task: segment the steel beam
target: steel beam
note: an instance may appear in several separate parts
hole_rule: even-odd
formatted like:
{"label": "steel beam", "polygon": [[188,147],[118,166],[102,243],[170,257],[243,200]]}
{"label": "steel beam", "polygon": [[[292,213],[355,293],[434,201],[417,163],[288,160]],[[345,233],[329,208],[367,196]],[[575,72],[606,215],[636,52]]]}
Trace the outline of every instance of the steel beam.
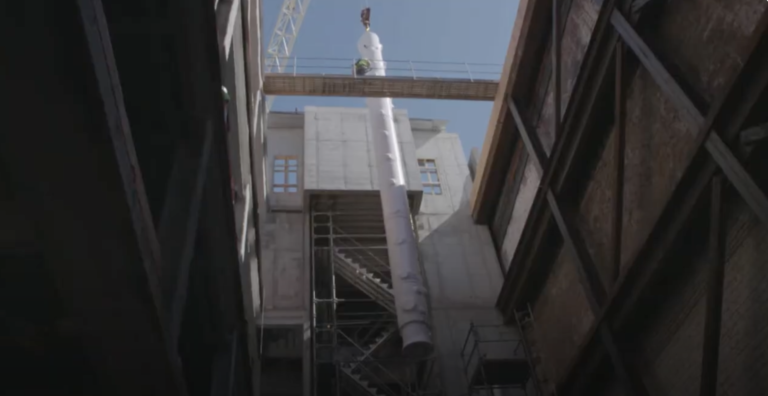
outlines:
{"label": "steel beam", "polygon": [[711,190],[709,237],[709,275],[706,305],[707,309],[705,319],[704,336],[700,385],[700,396],[716,396],[717,390],[719,352],[720,344],[721,323],[725,266],[725,255],[724,234],[722,220],[723,215],[722,198],[722,178],[718,175],[712,179]]}
{"label": "steel beam", "polygon": [[626,103],[624,81],[624,45],[620,41],[615,50],[615,95],[614,102],[615,106],[614,113],[615,136],[614,145],[614,159],[616,163],[613,186],[613,195],[614,201],[612,221],[612,267],[613,271],[612,276],[612,280],[615,284],[619,277],[621,272],[621,256],[623,221],[624,162],[625,148],[625,127],[626,115],[625,109]]}
{"label": "steel beam", "polygon": [[[531,268],[531,255],[536,252],[547,230],[547,225],[551,219],[551,214],[548,210],[545,191],[551,186],[558,190],[564,182],[564,176],[556,176],[558,172],[562,175],[566,174],[572,163],[580,145],[588,122],[588,117],[592,112],[600,89],[607,81],[608,70],[612,60],[613,50],[618,38],[612,29],[607,29],[608,16],[598,19],[597,30],[599,39],[592,43],[588,51],[573,94],[567,106],[563,120],[562,134],[558,136],[551,154],[547,159],[547,165],[542,174],[539,191],[534,199],[526,226],[521,237],[519,247],[516,251],[499,298],[499,304],[506,317],[510,317],[525,289],[514,285],[514,281],[527,278]],[[614,0],[608,0],[605,6],[611,8]]]}
{"label": "steel beam", "polygon": [[193,258],[203,192],[212,144],[212,128],[208,127],[200,136],[193,136],[181,143],[177,150],[168,186],[164,205],[158,228],[158,236],[162,250],[164,262],[162,285],[165,307],[170,317],[170,341],[176,346],[180,330],[188,285],[190,264]]}
{"label": "steel beam", "polygon": [[[594,363],[604,357],[604,351],[592,348],[599,326],[605,322],[610,322],[613,328],[620,327],[649,283],[656,275],[661,267],[661,263],[679,233],[683,228],[700,197],[707,187],[717,168],[712,158],[698,153],[690,161],[682,177],[642,246],[629,261],[628,270],[620,278],[601,314],[592,325],[580,347],[576,358],[572,359],[565,384],[583,382],[598,365]],[[768,85],[768,12],[764,12],[745,51],[747,60],[738,74],[734,76],[725,92],[711,109],[704,127],[700,130],[699,147],[703,145],[707,135],[705,131],[716,124],[721,126],[725,137],[730,140],[742,129],[748,117],[755,109],[755,104]],[[593,369],[581,371],[585,364]]]}
{"label": "steel beam", "polygon": [[[683,90],[629,23],[619,11],[614,10],[611,17],[612,24],[661,88],[667,95],[683,112],[693,125],[700,126],[704,124],[705,119],[701,112]],[[726,176],[747,203],[764,223],[768,224],[768,197],[762,191],[714,129],[705,132],[708,136],[705,142],[705,148],[723,171]]]}
{"label": "steel beam", "polygon": [[554,107],[554,136],[556,140],[561,135],[562,115],[561,109],[562,95],[561,82],[562,84],[561,61],[561,52],[560,27],[561,11],[557,0],[552,0],[552,27],[551,31],[552,41],[552,73],[554,97],[553,103]]}

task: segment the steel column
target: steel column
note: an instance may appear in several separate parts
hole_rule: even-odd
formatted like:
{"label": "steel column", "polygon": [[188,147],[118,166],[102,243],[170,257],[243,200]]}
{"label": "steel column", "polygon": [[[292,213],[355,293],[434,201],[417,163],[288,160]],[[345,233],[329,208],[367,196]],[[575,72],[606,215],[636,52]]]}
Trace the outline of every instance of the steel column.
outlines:
{"label": "steel column", "polygon": [[623,79],[624,59],[624,48],[623,43],[619,42],[615,50],[615,102],[614,119],[615,131],[614,150],[615,170],[613,188],[613,195],[614,201],[612,223],[612,261],[613,267],[612,280],[615,284],[619,277],[621,272],[621,256],[623,221],[624,164],[625,146],[625,105],[626,107],[625,89]]}
{"label": "steel column", "polygon": [[560,28],[560,8],[557,0],[552,0],[552,30],[551,34],[552,38],[552,60],[553,66],[552,70],[554,101],[553,99],[554,109],[554,138],[557,139],[561,134],[561,127],[562,117],[561,106],[562,98],[561,85],[562,81],[561,70],[561,51]]}
{"label": "steel column", "polygon": [[710,262],[707,297],[707,310],[705,320],[700,387],[700,396],[715,396],[717,392],[718,368],[721,326],[725,264],[725,248],[724,244],[722,194],[722,177],[718,175],[712,179],[711,190],[709,237]]}
{"label": "steel column", "polygon": [[162,247],[164,263],[162,282],[164,302],[170,317],[170,335],[173,346],[177,342],[180,331],[184,307],[186,302],[190,265],[193,258],[204,186],[209,165],[212,141],[212,128],[207,128],[201,136],[196,136],[181,144],[177,151],[170,179],[168,184],[164,207],[158,226],[158,238]]}

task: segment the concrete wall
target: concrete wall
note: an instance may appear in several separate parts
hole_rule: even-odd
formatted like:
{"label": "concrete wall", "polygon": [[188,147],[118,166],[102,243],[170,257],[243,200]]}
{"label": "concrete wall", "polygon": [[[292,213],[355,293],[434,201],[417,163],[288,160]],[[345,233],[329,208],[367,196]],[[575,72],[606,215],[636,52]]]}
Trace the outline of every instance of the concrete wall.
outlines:
{"label": "concrete wall", "polygon": [[230,98],[228,109],[228,147],[233,186],[237,192],[235,199],[235,224],[238,238],[239,268],[247,332],[247,347],[250,356],[252,395],[259,395],[261,366],[257,331],[257,320],[262,311],[261,287],[262,281],[258,253],[259,227],[254,221],[254,212],[265,205],[259,197],[263,192],[263,174],[261,153],[265,113],[261,98],[262,75],[261,0],[247,2],[218,2],[216,13],[218,39],[223,56],[221,60],[222,82],[227,88]]}
{"label": "concrete wall", "polygon": [[305,223],[306,217],[304,213],[273,212],[265,215],[261,225],[261,245],[262,249],[261,268],[263,283],[265,317],[264,324],[299,324],[304,322],[309,302],[309,275],[308,266],[305,259]]}
{"label": "concrete wall", "polygon": [[[487,226],[474,225],[469,209],[469,196],[472,188],[469,170],[458,135],[434,130],[419,130],[414,126],[414,136],[417,159],[435,159],[442,188],[442,195],[424,195],[420,212],[416,217],[419,240],[419,250],[430,295],[430,301],[440,380],[445,396],[466,395],[467,385],[461,355],[461,350],[471,322],[481,325],[500,325],[501,320],[494,306],[502,281],[502,275]],[[507,348],[507,357],[513,352],[508,344],[500,346],[497,351]]]}
{"label": "concrete wall", "polygon": [[[371,132],[367,118],[367,109],[344,108],[305,107],[304,164],[304,188],[308,191],[378,191],[378,180]],[[395,110],[396,128],[409,190],[421,191],[421,187],[413,144],[413,138],[407,113],[403,110]]]}
{"label": "concrete wall", "polygon": [[[299,211],[303,210],[303,172],[304,162],[303,158],[304,146],[304,114],[271,113],[269,117],[266,134],[266,171],[268,187],[267,200],[270,210],[282,211],[284,210]],[[274,180],[274,161],[276,156],[295,156],[298,160],[298,192],[274,192],[273,186]]]}

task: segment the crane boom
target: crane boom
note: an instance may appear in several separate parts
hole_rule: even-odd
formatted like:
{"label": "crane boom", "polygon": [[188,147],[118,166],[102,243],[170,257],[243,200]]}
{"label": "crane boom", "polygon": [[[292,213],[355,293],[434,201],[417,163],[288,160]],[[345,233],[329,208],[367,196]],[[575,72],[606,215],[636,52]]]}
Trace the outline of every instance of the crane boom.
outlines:
{"label": "crane boom", "polygon": [[[281,8],[279,16],[267,47],[264,73],[278,73],[283,72],[290,56],[308,7],[311,0],[285,0]],[[274,100],[274,96],[267,97],[266,110],[269,111]]]}

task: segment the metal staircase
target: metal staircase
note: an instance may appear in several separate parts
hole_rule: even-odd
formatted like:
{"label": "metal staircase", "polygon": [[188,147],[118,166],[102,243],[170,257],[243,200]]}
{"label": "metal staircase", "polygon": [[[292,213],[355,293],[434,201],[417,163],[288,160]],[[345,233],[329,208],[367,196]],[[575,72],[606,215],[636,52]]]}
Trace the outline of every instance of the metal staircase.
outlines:
{"label": "metal staircase", "polygon": [[334,271],[374,300],[389,311],[395,313],[394,295],[390,284],[381,276],[355,262],[345,254],[340,252],[338,248],[334,250]]}
{"label": "metal staircase", "polygon": [[534,385],[539,396],[557,396],[556,387],[554,383],[547,374],[542,364],[544,356],[534,336],[535,332],[535,321],[529,304],[526,309],[522,311],[515,311],[515,318],[522,337],[522,343],[532,371],[534,379]]}
{"label": "metal staircase", "polygon": [[388,392],[382,393],[381,389],[386,386],[377,376],[371,373],[366,364],[372,364],[379,367],[377,363],[373,362],[372,356],[374,352],[388,340],[398,333],[397,327],[393,322],[381,328],[380,332],[366,347],[362,347],[343,332],[338,333],[346,342],[352,345],[358,350],[351,361],[345,361],[340,364],[340,371],[345,374],[346,381],[342,381],[342,385],[346,387],[351,393],[356,394],[355,389],[362,389],[367,395],[380,396]]}
{"label": "metal staircase", "polygon": [[346,380],[342,381],[342,385],[352,394],[357,394],[356,390],[362,390],[365,394],[375,396],[382,396],[383,394],[377,388],[373,386],[359,374],[354,373],[348,365],[342,364],[340,371],[344,373]]}

